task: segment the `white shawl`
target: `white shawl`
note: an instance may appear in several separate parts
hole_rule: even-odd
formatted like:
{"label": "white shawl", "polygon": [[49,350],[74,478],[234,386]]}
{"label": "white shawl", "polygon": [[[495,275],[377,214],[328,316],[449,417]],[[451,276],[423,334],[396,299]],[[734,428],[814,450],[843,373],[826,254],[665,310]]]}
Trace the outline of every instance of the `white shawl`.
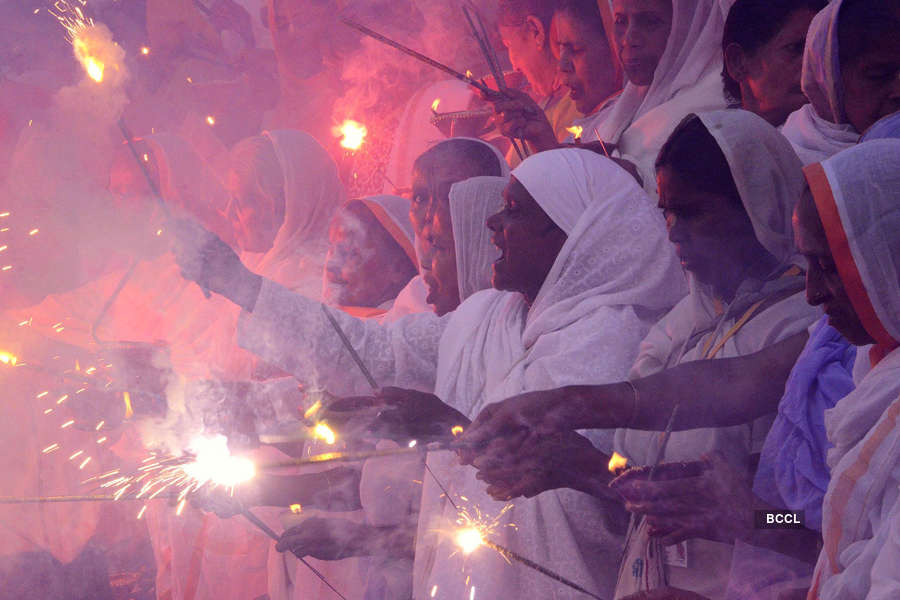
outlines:
{"label": "white shawl", "polygon": [[508,183],[508,178],[483,176],[472,178],[453,184],[449,194],[450,216],[456,254],[458,284],[460,301],[463,301],[475,293],[491,287],[492,264],[499,256],[499,250],[491,243],[491,234],[486,225],[487,218],[499,211],[502,207],[502,193]]}
{"label": "white shawl", "polygon": [[811,102],[790,115],[781,130],[794,146],[804,165],[819,162],[857,143],[860,135],[847,121],[843,104],[838,45],[838,16],[844,0],[834,0],[815,16],[809,28],[804,54],[801,84],[804,93]]}
{"label": "white shawl", "polygon": [[900,140],[875,140],[858,146],[820,164],[809,167],[806,173],[840,278],[865,329],[877,342],[870,355],[874,366],[857,387],[834,408],[826,412],[825,421],[831,447],[827,459],[833,475],[823,505],[823,550],[819,557],[810,598],[836,599],[893,598],[900,596],[900,577],[896,568],[900,555],[900,380],[900,276]]}
{"label": "white shawl", "polygon": [[272,142],[284,179],[284,194],[285,210],[284,221],[277,233],[272,248],[254,261],[246,261],[251,269],[289,288],[318,295],[327,247],[328,225],[334,213],[346,200],[346,193],[339,177],[336,166],[328,154],[314,138],[305,133],[292,130],[277,130],[263,133]]}
{"label": "white shawl", "polygon": [[[544,152],[528,158],[512,173],[569,236],[531,308],[521,294],[491,290],[473,295],[453,314],[440,344],[436,394],[471,418],[486,405],[525,391],[579,383],[601,383],[623,379],[638,342],[655,315],[684,294],[684,284],[658,212],[649,207],[643,193],[631,177],[612,162],[589,151],[570,149]],[[554,490],[530,500],[519,499],[503,519],[517,524],[517,531],[501,526],[494,539],[599,593],[608,594],[612,589],[621,541],[608,521],[610,510],[602,502],[571,490]],[[439,597],[460,598],[467,595],[463,559],[445,537],[434,533],[453,528],[457,513],[442,499],[433,479],[425,478],[418,536],[414,585],[415,597],[425,597],[436,584]],[[484,550],[465,567],[481,598],[573,598],[578,595],[490,551]],[[471,470],[457,466],[454,458],[434,453],[427,458],[430,466],[455,497],[463,496],[488,514],[497,514],[504,505],[489,498]]]}
{"label": "white shawl", "polygon": [[628,82],[614,102],[602,111],[605,117],[590,121],[587,141],[595,137],[594,127],[602,140],[618,145],[617,155],[635,162],[644,181],[644,189],[654,198],[656,193],[654,163],[659,150],[679,122],[689,113],[719,109],[727,106],[721,79],[722,64],[721,45],[725,18],[733,0],[673,0],[673,21],[666,48],[655,71],[652,83],[648,86],[638,86]]}

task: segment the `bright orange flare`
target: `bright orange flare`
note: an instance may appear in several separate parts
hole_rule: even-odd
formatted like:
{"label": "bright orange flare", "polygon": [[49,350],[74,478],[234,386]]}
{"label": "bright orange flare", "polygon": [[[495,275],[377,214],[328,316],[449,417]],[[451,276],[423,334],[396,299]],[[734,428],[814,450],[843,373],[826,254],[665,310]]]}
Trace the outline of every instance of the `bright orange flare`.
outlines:
{"label": "bright orange flare", "polygon": [[464,429],[462,426],[458,425],[451,427],[451,434],[455,437],[460,435],[463,433]]}
{"label": "bright orange flare", "polygon": [[215,125],[216,121],[214,117],[215,116],[209,115],[206,118],[206,122],[211,126]]}
{"label": "bright orange flare", "polygon": [[347,118],[339,127],[333,127],[333,134],[337,137],[341,137],[340,143],[341,147],[350,150],[358,150],[363,144],[368,133],[367,127],[361,123]]}
{"label": "bright orange flare", "polygon": [[439,106],[441,101],[440,98],[436,98],[433,102],[431,106],[432,111],[436,112]]}
{"label": "bright orange flare", "polygon": [[614,473],[621,469],[625,468],[627,465],[627,458],[615,452],[614,452],[609,461],[608,466],[609,471]]}
{"label": "bright orange flare", "polygon": [[576,140],[580,140],[582,136],[583,131],[583,127],[578,125],[574,125],[565,129],[573,135]]}
{"label": "bright orange flare", "polygon": [[455,538],[456,543],[465,555],[469,555],[483,545],[484,541],[481,531],[475,527],[468,527],[457,531]]}
{"label": "bright orange flare", "polygon": [[336,435],[332,429],[326,424],[322,422],[316,424],[313,430],[313,436],[317,439],[324,441],[326,444],[331,445],[335,444],[336,440]]}
{"label": "bright orange flare", "polygon": [[18,360],[16,356],[8,352],[0,351],[0,363],[11,366],[15,366]]}
{"label": "bright orange flare", "polygon": [[103,82],[105,67],[104,63],[92,55],[88,42],[82,37],[76,37],[73,41],[73,45],[76,56],[81,63],[89,77],[97,83]]}

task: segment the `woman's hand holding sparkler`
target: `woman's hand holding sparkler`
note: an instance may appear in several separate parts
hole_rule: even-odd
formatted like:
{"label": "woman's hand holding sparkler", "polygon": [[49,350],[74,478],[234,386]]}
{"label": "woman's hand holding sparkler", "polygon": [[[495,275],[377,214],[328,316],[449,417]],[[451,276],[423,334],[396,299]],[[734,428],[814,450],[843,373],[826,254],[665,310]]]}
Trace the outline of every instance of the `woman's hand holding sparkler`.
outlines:
{"label": "woman's hand holding sparkler", "polygon": [[505,136],[522,139],[528,142],[534,150],[538,152],[558,147],[558,141],[552,127],[543,111],[529,95],[519,90],[507,89],[501,94],[488,96],[484,94],[483,99],[493,104],[495,113],[494,122],[499,131]]}
{"label": "woman's hand holding sparkler", "polygon": [[521,430],[516,434],[494,440],[477,452],[463,451],[464,459],[478,470],[476,478],[488,484],[487,493],[499,501],[507,501],[520,496],[529,498],[548,490],[562,488],[572,488],[603,499],[611,499],[615,497],[607,487],[611,477],[607,469],[610,457],[597,450],[588,439],[573,431],[558,432],[546,435],[535,434],[527,430]]}
{"label": "woman's hand holding sparkler", "polygon": [[[435,441],[448,441],[452,436],[452,428],[468,426],[469,419],[459,412],[443,402],[436,395],[394,387],[382,388],[369,402],[359,408],[360,418],[368,420],[367,434],[405,444],[412,440],[422,443],[429,443]],[[318,417],[327,422],[343,423],[349,420],[348,411],[325,409]],[[372,407],[379,408],[376,415],[372,416]]]}
{"label": "woman's hand holding sparkler", "polygon": [[624,499],[626,509],[645,517],[650,527],[650,535],[659,538],[663,545],[670,545],[687,539],[699,537],[716,541],[732,543],[737,539],[746,539],[753,531],[753,517],[754,499],[746,471],[737,469],[718,454],[710,454],[698,462],[660,464],[651,481],[649,477],[650,468],[630,469],[613,481],[609,486]]}
{"label": "woman's hand holding sparkler", "polygon": [[236,304],[249,311],[253,311],[263,278],[248,270],[240,260],[235,251],[217,236],[192,221],[180,219],[171,221],[169,227],[174,235],[173,251],[183,276],[187,279],[198,283],[203,288],[221,294]]}

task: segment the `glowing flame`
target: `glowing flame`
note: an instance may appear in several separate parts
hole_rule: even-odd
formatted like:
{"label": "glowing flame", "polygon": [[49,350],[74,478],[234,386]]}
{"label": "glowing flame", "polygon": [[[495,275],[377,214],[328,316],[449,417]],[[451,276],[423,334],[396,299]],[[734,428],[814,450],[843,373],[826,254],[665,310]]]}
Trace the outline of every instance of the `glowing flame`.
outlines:
{"label": "glowing flame", "polygon": [[150,52],[150,48],[146,46],[143,46],[141,49],[141,54],[144,55],[148,55]]}
{"label": "glowing flame", "polygon": [[340,145],[345,149],[354,150],[358,150],[363,144],[368,133],[367,127],[356,121],[347,119],[338,127],[333,128],[333,135],[341,137]]}
{"label": "glowing flame", "polygon": [[433,102],[431,106],[432,111],[436,112],[439,106],[441,101],[440,98],[436,98]]}
{"label": "glowing flame", "polygon": [[451,427],[451,434],[455,437],[460,435],[463,433],[464,429],[462,426],[458,425]]}
{"label": "glowing flame", "polygon": [[580,140],[582,136],[583,131],[583,127],[578,125],[574,125],[566,128],[566,131],[572,134],[576,140]]}
{"label": "glowing flame", "polygon": [[216,121],[214,117],[215,116],[209,115],[206,118],[206,122],[211,126],[215,125]]}
{"label": "glowing flame", "polygon": [[465,555],[469,555],[484,544],[484,539],[480,530],[476,527],[466,527],[456,532],[455,541]]}
{"label": "glowing flame", "polygon": [[336,435],[330,427],[324,423],[321,422],[316,424],[313,430],[313,436],[317,439],[324,441],[326,444],[331,445],[335,444],[336,440]]}
{"label": "glowing flame", "polygon": [[628,462],[626,458],[619,454],[614,452],[609,461],[608,466],[609,471],[614,473],[626,467]]}
{"label": "glowing flame", "polygon": [[184,472],[196,482],[196,488],[208,483],[231,487],[250,480],[255,476],[255,466],[248,458],[232,456],[227,446],[227,439],[220,434],[213,437],[199,437],[194,439],[189,449],[197,455],[194,461],[186,464],[182,467]]}
{"label": "glowing flame", "polygon": [[16,356],[8,352],[0,351],[0,363],[7,365],[15,366],[18,360]]}
{"label": "glowing flame", "polygon": [[469,70],[467,69],[465,74],[467,78],[472,79],[473,77],[473,73]]}
{"label": "glowing flame", "polygon": [[130,393],[126,390],[123,394],[123,400],[125,408],[125,418],[127,419],[131,418],[134,414],[133,406],[131,402]]}
{"label": "glowing flame", "polygon": [[299,504],[291,504],[289,508],[293,514],[298,514],[302,513],[302,506]]}
{"label": "glowing flame", "polygon": [[94,56],[87,40],[82,37],[76,37],[73,42],[74,51],[76,56],[81,63],[89,77],[97,83],[101,83],[103,79],[105,67],[104,63]]}
{"label": "glowing flame", "polygon": [[310,419],[314,415],[322,408],[322,404],[321,400],[316,400],[316,402],[307,409],[304,413],[304,419]]}

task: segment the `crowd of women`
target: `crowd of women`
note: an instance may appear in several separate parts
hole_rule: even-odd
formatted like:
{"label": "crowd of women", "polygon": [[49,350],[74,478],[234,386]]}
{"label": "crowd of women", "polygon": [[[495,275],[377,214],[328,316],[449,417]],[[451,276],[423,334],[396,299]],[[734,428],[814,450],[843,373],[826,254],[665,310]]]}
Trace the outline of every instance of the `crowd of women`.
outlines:
{"label": "crowd of women", "polygon": [[[109,366],[127,363],[127,415],[120,415],[122,393],[94,391],[68,401],[80,444],[118,440],[97,468],[137,462],[165,436],[171,452],[190,433],[222,433],[233,450],[260,463],[338,450],[364,453],[365,460],[262,472],[231,490],[206,487],[177,511],[163,500],[150,502],[141,523],[84,505],[74,512],[45,506],[2,508],[0,522],[22,540],[4,547],[0,570],[16,598],[112,598],[108,582],[89,587],[72,580],[109,575],[80,568],[86,553],[149,532],[157,599],[411,598],[882,599],[900,598],[900,140],[900,1],[878,0],[500,0],[491,9],[513,70],[501,92],[479,95],[460,82],[438,82],[410,98],[395,129],[382,195],[349,198],[346,166],[335,162],[313,123],[308,133],[282,124],[215,150],[198,135],[148,132],[133,147],[119,146],[107,161],[110,230],[151,230],[128,240],[110,233],[80,251],[77,273],[46,259],[55,277],[29,276],[5,286],[4,328],[37,363],[115,355]],[[59,457],[43,448],[43,404],[9,402],[1,494],[71,493],[84,474],[48,466]],[[329,77],[298,57],[290,39],[313,34],[329,3],[269,1],[264,8],[282,81],[303,71],[304,91],[280,96],[296,113]],[[253,40],[250,16],[220,2],[191,17],[212,16],[209,35]],[[462,108],[448,130],[432,125],[436,89]],[[15,395],[32,398],[51,372],[44,366],[30,380],[5,378]],[[489,547],[461,548],[455,533],[475,520]],[[21,141],[10,161],[9,182],[34,154]],[[280,535],[272,541],[240,516],[250,510]],[[316,423],[337,437],[323,442],[305,433]]]}

